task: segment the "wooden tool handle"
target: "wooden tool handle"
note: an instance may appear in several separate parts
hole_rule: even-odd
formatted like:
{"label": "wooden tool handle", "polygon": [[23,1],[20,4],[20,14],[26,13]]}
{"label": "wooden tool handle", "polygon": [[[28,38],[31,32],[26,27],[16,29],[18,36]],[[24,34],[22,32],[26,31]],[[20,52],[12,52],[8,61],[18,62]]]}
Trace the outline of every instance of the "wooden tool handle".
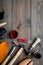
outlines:
{"label": "wooden tool handle", "polygon": [[8,65],[13,65],[13,64],[20,55],[22,53],[23,49],[24,48],[20,48],[19,50],[13,58]]}
{"label": "wooden tool handle", "polygon": [[1,65],[6,65],[6,64],[10,57],[10,55],[8,56],[7,57]]}
{"label": "wooden tool handle", "polygon": [[12,47],[10,51],[11,51],[9,55],[7,57],[3,62],[1,65],[6,65],[6,64],[9,60],[14,51],[16,47]]}
{"label": "wooden tool handle", "polygon": [[5,21],[4,23],[0,23],[0,27],[1,27],[7,24]]}

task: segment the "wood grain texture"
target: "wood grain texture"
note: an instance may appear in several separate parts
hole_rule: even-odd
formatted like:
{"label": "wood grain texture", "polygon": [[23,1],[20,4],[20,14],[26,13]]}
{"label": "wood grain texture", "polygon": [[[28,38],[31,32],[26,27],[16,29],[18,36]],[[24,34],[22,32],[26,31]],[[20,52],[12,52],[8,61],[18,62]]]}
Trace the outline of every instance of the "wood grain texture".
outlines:
{"label": "wood grain texture", "polygon": [[39,36],[40,34],[40,1],[38,0],[32,0],[31,7],[31,23],[32,27],[31,25],[32,29],[32,36],[33,38]]}
{"label": "wood grain texture", "polygon": [[[7,22],[7,24],[5,27],[8,30],[8,33],[10,30],[13,30],[16,29],[17,26],[20,22],[22,24],[28,23],[29,24],[29,39],[31,35],[31,39],[33,39],[38,36],[42,39],[41,45],[40,45],[40,52],[42,54],[42,58],[40,60],[37,60],[37,59],[33,59],[34,60],[34,65],[38,64],[37,65],[43,65],[43,0],[32,0],[30,1],[30,0],[0,0],[0,8],[4,8],[5,13],[4,13],[4,19],[2,20],[3,23],[4,21]],[[17,63],[15,63],[20,61],[20,59],[22,60],[23,58],[27,57],[24,55],[24,53],[21,54],[20,58],[17,59],[17,61],[14,63],[16,65]],[[12,43],[10,42],[11,39],[9,39],[9,43]],[[23,28],[23,31],[25,33]],[[30,6],[31,6],[31,9]],[[11,44],[10,45],[11,46]],[[31,2],[31,3],[30,3]],[[30,11],[31,10],[31,11]],[[31,31],[30,30],[31,30]],[[27,32],[27,31],[26,32]],[[8,39],[7,40],[8,40]],[[18,61],[19,60],[19,61]]]}
{"label": "wood grain texture", "polygon": [[[29,26],[28,30],[29,34],[27,34],[27,35],[30,39],[30,0],[20,0],[16,1],[18,0],[13,0],[13,29],[17,29],[16,28],[20,22],[21,24],[21,26],[25,24],[27,25],[28,23],[29,25],[28,28]],[[22,30],[22,35],[20,29],[19,31],[20,34],[19,35],[20,37],[24,37],[25,35],[25,33],[23,36],[23,33],[27,32],[24,30],[24,28],[21,29]]]}
{"label": "wood grain texture", "polygon": [[9,31],[10,30],[12,30],[12,0],[4,0],[3,3],[4,13],[4,17],[3,21],[7,22],[7,24],[5,28]]}
{"label": "wood grain texture", "polygon": [[[20,21],[23,25],[23,23],[28,21],[30,17],[30,5],[28,1],[29,0],[17,0],[19,1],[14,0],[13,3],[14,3],[13,6],[13,23],[16,23],[17,25],[16,21],[17,22],[19,23]],[[16,22],[14,22],[14,21],[15,21]]]}

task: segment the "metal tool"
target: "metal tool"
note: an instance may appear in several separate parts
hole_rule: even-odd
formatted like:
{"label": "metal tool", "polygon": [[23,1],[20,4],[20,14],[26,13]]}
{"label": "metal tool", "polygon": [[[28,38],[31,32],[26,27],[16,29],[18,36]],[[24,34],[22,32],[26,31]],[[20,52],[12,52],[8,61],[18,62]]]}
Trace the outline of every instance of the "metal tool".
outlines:
{"label": "metal tool", "polygon": [[[13,65],[13,64],[16,60],[21,54],[25,48],[21,47],[13,58],[8,65]],[[35,42],[36,43],[33,43],[32,47],[29,49],[31,50],[40,42],[40,38],[37,38]],[[16,44],[18,45],[17,42]]]}
{"label": "metal tool", "polygon": [[30,50],[31,50],[42,40],[38,37],[31,47]]}
{"label": "metal tool", "polygon": [[40,55],[39,50],[35,50],[37,51],[30,52],[29,54],[32,58],[33,57],[37,59],[40,59],[41,57],[41,53]]}
{"label": "metal tool", "polygon": [[16,47],[13,46],[10,51],[7,57],[3,62],[1,65],[6,65],[6,64],[9,60],[11,56],[16,48]]}

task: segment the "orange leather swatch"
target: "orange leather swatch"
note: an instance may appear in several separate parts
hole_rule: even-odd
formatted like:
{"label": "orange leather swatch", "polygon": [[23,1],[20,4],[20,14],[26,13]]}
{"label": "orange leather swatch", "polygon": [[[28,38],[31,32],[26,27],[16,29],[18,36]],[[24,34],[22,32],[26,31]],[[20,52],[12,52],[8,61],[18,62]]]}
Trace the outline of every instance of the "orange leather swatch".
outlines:
{"label": "orange leather swatch", "polygon": [[1,42],[0,45],[0,63],[5,59],[9,51],[9,46],[7,42],[5,41],[3,42]]}

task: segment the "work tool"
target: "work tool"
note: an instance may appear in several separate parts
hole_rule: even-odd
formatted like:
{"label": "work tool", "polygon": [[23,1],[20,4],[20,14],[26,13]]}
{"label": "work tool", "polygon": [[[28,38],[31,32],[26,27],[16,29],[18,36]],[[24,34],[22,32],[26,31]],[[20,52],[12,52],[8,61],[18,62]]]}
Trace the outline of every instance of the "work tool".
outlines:
{"label": "work tool", "polygon": [[6,59],[5,59],[1,65],[6,65],[6,64],[9,60],[14,51],[15,51],[16,47],[13,46],[10,50],[8,55]]}
{"label": "work tool", "polygon": [[41,57],[41,55],[38,50],[31,52],[28,54],[32,57],[37,58],[35,59],[40,59]]}
{"label": "work tool", "polygon": [[[20,56],[24,49],[25,48],[21,47],[13,58],[8,65],[13,65],[13,64],[19,56]],[[39,37],[38,37],[31,47],[30,50],[31,50],[41,41]],[[17,44],[17,43],[16,42],[16,44]]]}
{"label": "work tool", "polygon": [[4,17],[4,10],[2,9],[0,9],[0,19],[1,21]]}
{"label": "work tool", "polygon": [[30,40],[25,39],[27,38],[19,38],[17,39],[18,43],[32,43],[32,41]]}
{"label": "work tool", "polygon": [[40,37],[36,38],[35,42],[33,43],[29,50],[33,50],[31,49],[35,48],[35,46],[42,40],[39,38]]}
{"label": "work tool", "polygon": [[34,57],[37,59],[40,59],[41,58],[41,54],[38,52],[35,53],[34,51],[33,56]]}
{"label": "work tool", "polygon": [[0,27],[2,27],[6,25],[8,23],[6,22],[2,22],[4,23],[0,23]]}
{"label": "work tool", "polygon": [[4,28],[0,28],[0,37],[6,33],[8,31]]}

